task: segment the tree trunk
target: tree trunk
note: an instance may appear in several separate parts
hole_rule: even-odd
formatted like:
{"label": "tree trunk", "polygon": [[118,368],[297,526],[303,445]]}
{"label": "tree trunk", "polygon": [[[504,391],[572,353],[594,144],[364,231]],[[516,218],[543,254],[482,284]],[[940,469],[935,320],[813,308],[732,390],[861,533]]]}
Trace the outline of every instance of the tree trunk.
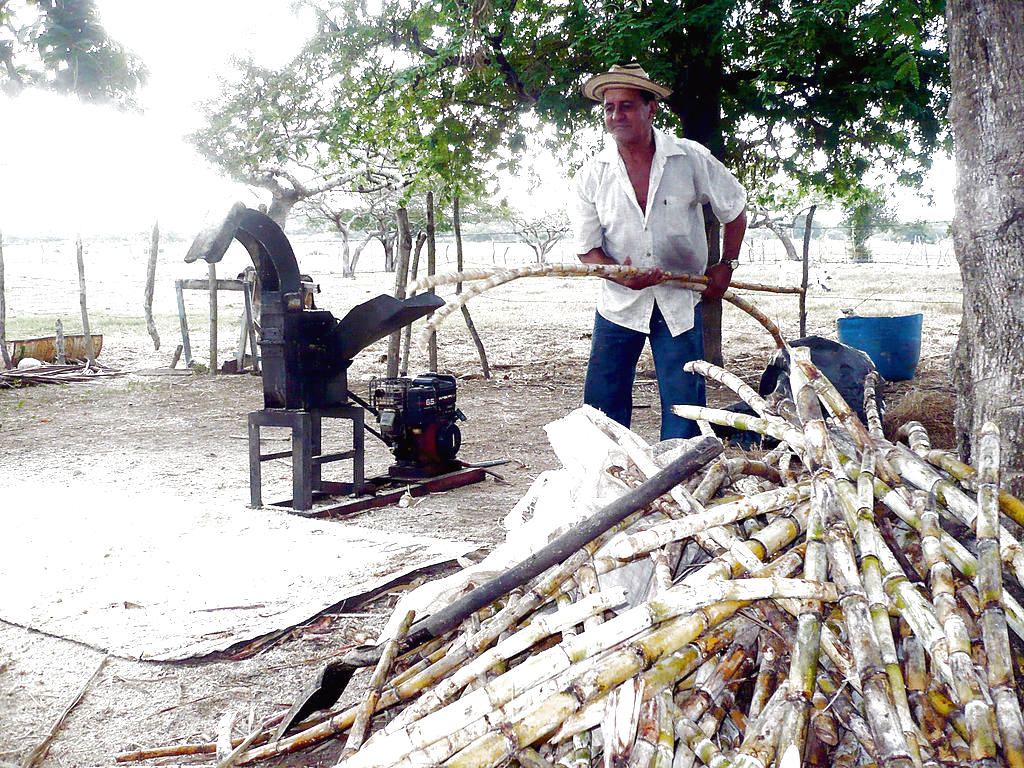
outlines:
{"label": "tree trunk", "polygon": [[144,292],[144,307],[146,326],[154,344],[154,349],[159,351],[160,339],[153,315],[152,309],[157,262],[159,250],[159,224],[155,221],[151,236],[150,252],[147,267],[147,277]]}
{"label": "tree trunk", "polygon": [[[405,289],[412,245],[407,208],[400,206],[396,212],[396,217],[398,225],[398,240],[399,244],[397,264],[395,266],[395,298],[404,299],[406,294]],[[387,358],[387,377],[392,378],[398,375],[400,359],[401,330],[393,332],[389,339]]]}
{"label": "tree trunk", "polygon": [[267,215],[284,230],[287,218],[291,210],[297,201],[297,197],[293,195],[279,195],[273,194],[271,203],[267,211]]}
{"label": "tree trunk", "polygon": [[1019,0],[949,0],[947,11],[952,88],[950,113],[956,148],[957,185],[955,191],[954,246],[963,281],[963,317],[953,364],[953,378],[958,394],[956,425],[961,455],[973,459],[983,423],[991,420],[1001,428],[1003,487],[1018,496],[1024,494],[1024,331],[1024,306],[1021,297],[1024,281],[1024,160],[1020,145],[1021,117],[1024,112],[1024,4]]}
{"label": "tree trunk", "polygon": [[78,270],[81,314],[87,362],[90,367],[94,365],[96,356],[92,341],[87,308],[86,293],[86,286],[83,251],[83,246],[80,236],[76,241],[76,254]]}
{"label": "tree trunk", "polygon": [[395,238],[385,230],[380,237],[384,252],[384,268],[385,272],[394,272],[396,268],[394,250]]}
{"label": "tree trunk", "polygon": [[799,332],[801,339],[807,335],[806,312],[806,299],[809,277],[809,253],[812,221],[816,210],[817,205],[810,205],[805,220],[803,240],[802,261],[802,275],[801,284],[802,292],[799,297]]}
{"label": "tree trunk", "polygon": [[[434,197],[432,191],[428,191],[426,197],[427,229],[427,275],[432,277],[436,271],[435,223],[434,214]],[[430,335],[428,342],[428,367],[431,372],[438,372],[437,340],[436,331]],[[431,288],[427,293],[434,294],[435,290]]]}
{"label": "tree trunk", "polygon": [[[404,377],[408,375],[411,343],[411,336],[412,324],[407,324],[402,330],[401,355],[401,360],[399,372],[400,376]],[[423,245],[426,240],[426,234],[421,232],[418,236],[412,252],[411,264],[408,270],[407,283],[416,280],[418,276],[419,263]]]}
{"label": "tree trunk", "polygon": [[5,297],[4,274],[3,243],[2,232],[0,232],[0,360],[4,369],[8,369],[12,367],[12,362],[7,348],[6,337],[6,308]]}
{"label": "tree trunk", "polygon": [[[463,304],[462,313],[469,332],[477,349],[482,368],[482,373],[485,379],[490,379],[489,365],[483,343],[472,319],[467,305]],[[456,248],[457,271],[462,272],[464,265],[463,245],[461,231],[461,219],[459,198],[456,196],[453,201],[453,226]],[[462,290],[462,283],[458,282],[455,293],[460,294]]]}
{"label": "tree trunk", "polygon": [[[701,300],[695,311],[700,311],[702,315],[704,354],[704,359],[711,363],[720,367],[724,367],[724,361],[722,339],[722,299],[714,300]],[[721,227],[717,219],[712,212],[709,204],[704,204],[705,229],[708,245],[708,267],[717,264],[721,259],[720,236]]]}

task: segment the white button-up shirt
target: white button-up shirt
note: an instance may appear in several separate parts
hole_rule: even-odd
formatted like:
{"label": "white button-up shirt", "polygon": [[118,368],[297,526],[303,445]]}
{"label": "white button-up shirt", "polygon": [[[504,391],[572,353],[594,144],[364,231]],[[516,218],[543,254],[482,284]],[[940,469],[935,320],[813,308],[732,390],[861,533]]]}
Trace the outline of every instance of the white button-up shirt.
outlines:
{"label": "white button-up shirt", "polygon": [[[642,211],[613,138],[607,137],[604,149],[581,169],[574,179],[569,211],[578,255],[599,247],[618,264],[627,261],[639,268],[659,267],[670,272],[702,275],[707,267],[707,246],[702,205],[709,202],[716,217],[725,224],[734,220],[745,208],[746,193],[733,174],[702,145],[655,129],[655,152],[651,168],[646,212]],[[699,294],[668,283],[635,290],[604,280],[597,310],[608,321],[648,334],[655,300],[674,336],[693,328],[693,313]]]}

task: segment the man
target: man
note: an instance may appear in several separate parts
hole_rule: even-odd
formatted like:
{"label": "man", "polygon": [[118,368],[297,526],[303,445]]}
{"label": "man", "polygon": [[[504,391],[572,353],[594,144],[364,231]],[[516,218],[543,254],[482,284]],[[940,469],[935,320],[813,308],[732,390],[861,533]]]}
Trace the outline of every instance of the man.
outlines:
{"label": "man", "polygon": [[[629,64],[592,77],[583,87],[584,96],[603,103],[605,126],[609,137],[603,150],[576,174],[569,206],[579,260],[593,264],[625,264],[651,270],[650,276],[606,280],[598,302],[583,400],[629,427],[636,365],[646,339],[650,341],[660,393],[662,414],[661,439],[696,436],[697,425],[670,412],[673,404],[706,404],[703,378],[683,371],[684,363],[704,357],[698,293],[659,280],[667,273],[706,274],[711,283],[702,296],[710,300],[720,298],[730,283],[746,227],[745,192],[734,176],[702,145],[652,128],[659,100],[672,91],[650,80],[638,64]],[[702,206],[707,202],[724,227],[722,261],[710,267]]]}

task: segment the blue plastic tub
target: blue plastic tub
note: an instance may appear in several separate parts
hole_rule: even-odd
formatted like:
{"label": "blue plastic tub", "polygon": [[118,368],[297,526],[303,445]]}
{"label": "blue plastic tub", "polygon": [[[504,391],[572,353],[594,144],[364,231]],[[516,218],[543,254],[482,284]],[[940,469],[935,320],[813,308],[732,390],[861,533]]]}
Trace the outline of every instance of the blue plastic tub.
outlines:
{"label": "blue plastic tub", "polygon": [[871,359],[880,375],[890,381],[906,380],[913,378],[920,355],[923,314],[876,317],[859,316],[843,317],[837,320],[838,337],[840,342],[865,352]]}

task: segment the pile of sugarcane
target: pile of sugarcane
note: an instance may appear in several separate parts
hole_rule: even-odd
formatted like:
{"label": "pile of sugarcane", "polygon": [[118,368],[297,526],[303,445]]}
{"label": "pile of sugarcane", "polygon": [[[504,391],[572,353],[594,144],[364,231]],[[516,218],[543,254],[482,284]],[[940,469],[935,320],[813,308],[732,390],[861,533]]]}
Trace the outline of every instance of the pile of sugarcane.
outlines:
{"label": "pile of sugarcane", "polygon": [[[891,443],[882,432],[873,379],[866,388],[866,426],[800,348],[787,347],[793,397],[766,401],[731,373],[701,361],[690,369],[727,386],[758,415],[681,405],[674,410],[709,431],[711,423],[752,431],[778,443],[758,458],[717,454],[689,477],[524,583],[498,595],[452,628],[409,646],[411,613],[389,624],[367,692],[356,706],[311,717],[275,741],[269,722],[223,759],[221,765],[271,758],[333,738],[345,740],[339,767],[474,766],[681,768],[685,766],[1024,765],[1024,729],[1013,669],[1021,670],[1024,611],[1002,583],[1024,584],[1023,504],[999,488],[999,434],[986,425],[974,469],[929,446],[927,434],[915,421],[903,426],[903,442]],[[582,409],[628,458],[607,470],[628,496],[663,477],[662,465],[642,439],[591,409]],[[646,560],[652,572],[644,594],[632,603],[608,578]]]}

